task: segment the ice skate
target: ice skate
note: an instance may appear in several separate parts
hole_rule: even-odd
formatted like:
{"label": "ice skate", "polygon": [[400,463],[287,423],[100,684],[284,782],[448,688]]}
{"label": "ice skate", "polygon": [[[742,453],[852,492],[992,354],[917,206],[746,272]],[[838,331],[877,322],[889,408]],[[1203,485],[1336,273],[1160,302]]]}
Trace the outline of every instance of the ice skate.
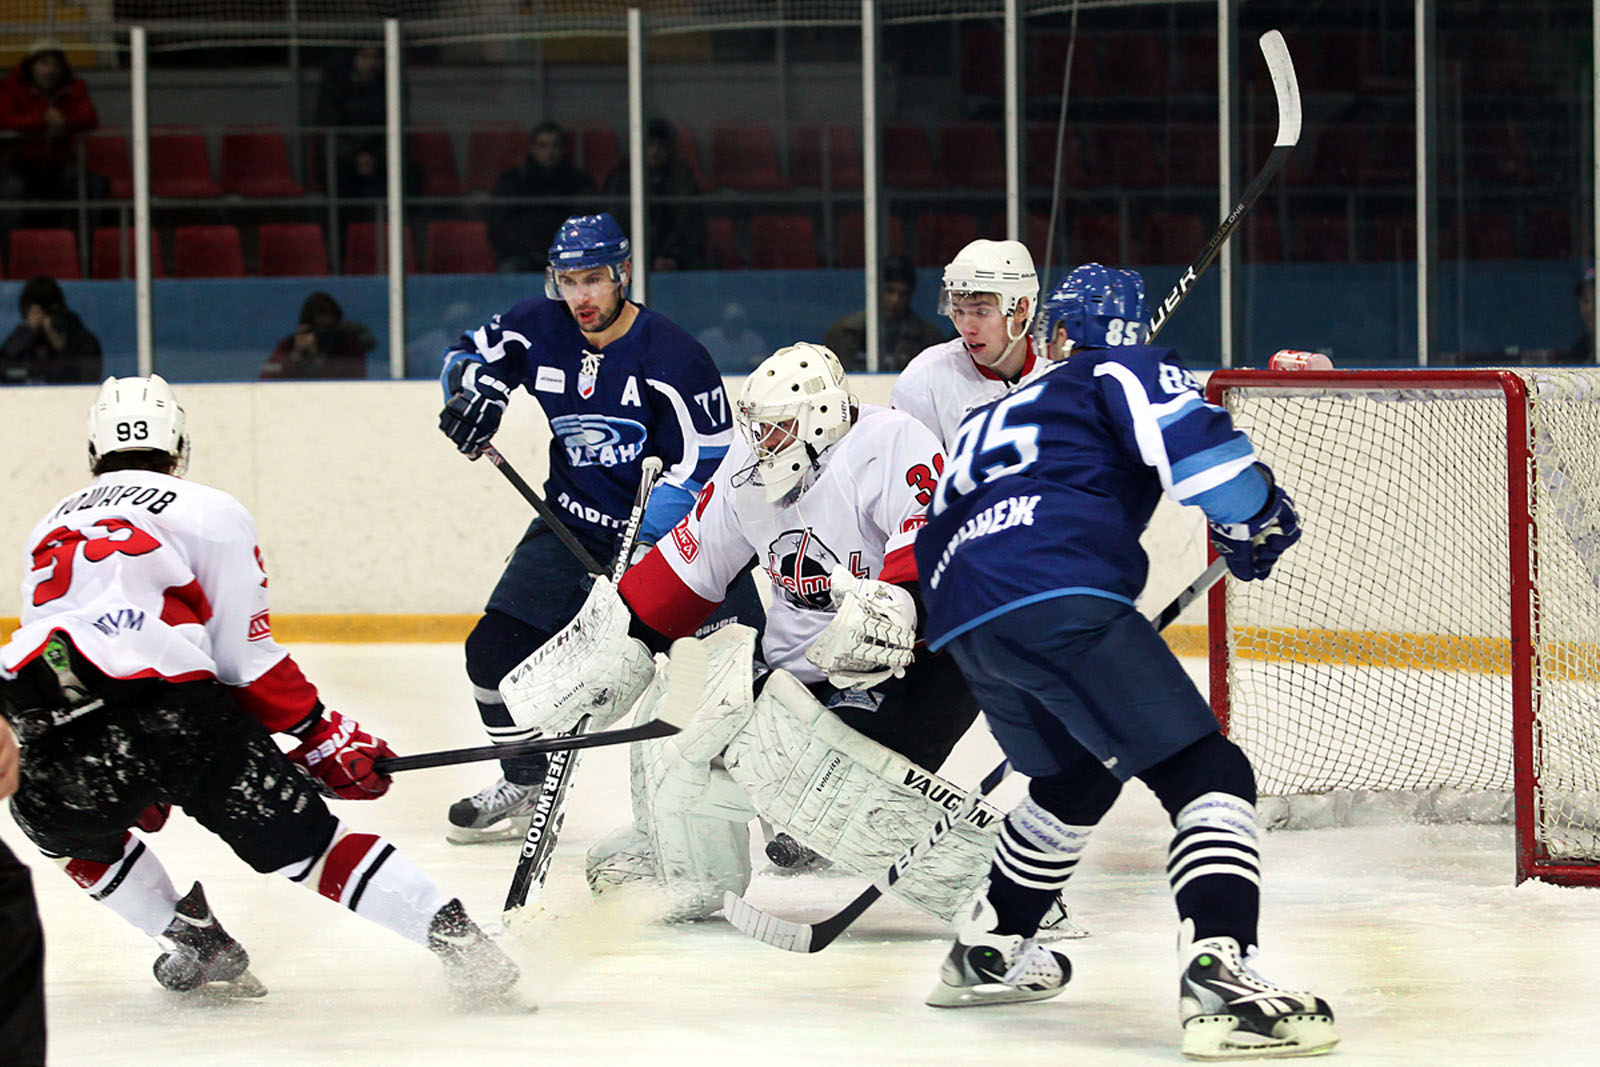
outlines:
{"label": "ice skate", "polygon": [[209,908],[200,883],[196,882],[188,894],[177,902],[175,917],[158,939],[165,950],[153,963],[155,979],[165,988],[182,993],[201,991],[208,995],[249,998],[264,996],[267,988],[249,972],[249,958],[246,950],[222,928]]}
{"label": "ice skate", "polygon": [[519,1002],[512,991],[521,974],[518,968],[466,913],[459,899],[452,899],[432,917],[427,936],[427,945],[444,963],[451,992],[458,1006],[464,1009],[532,1008]]}
{"label": "ice skate", "polygon": [[450,826],[446,836],[451,843],[466,844],[521,839],[526,833],[541,786],[521,786],[502,777],[478,793],[453,803],[448,812]]}
{"label": "ice skate", "polygon": [[1251,968],[1234,939],[1221,937],[1192,942],[1182,954],[1184,967],[1180,983],[1180,1019],[1184,1030],[1182,1052],[1194,1060],[1222,1060],[1305,1056],[1327,1052],[1337,1044],[1332,1011],[1325,1001],[1307,992],[1286,990],[1261,978]]}
{"label": "ice skate", "polygon": [[973,906],[970,917],[960,924],[954,945],[942,965],[940,980],[925,1000],[928,1005],[938,1007],[962,1007],[1012,1003],[1047,999],[1060,993],[1070,978],[1072,968],[1066,956],[1049,948],[1032,938],[995,933],[998,917],[986,896],[979,896]]}

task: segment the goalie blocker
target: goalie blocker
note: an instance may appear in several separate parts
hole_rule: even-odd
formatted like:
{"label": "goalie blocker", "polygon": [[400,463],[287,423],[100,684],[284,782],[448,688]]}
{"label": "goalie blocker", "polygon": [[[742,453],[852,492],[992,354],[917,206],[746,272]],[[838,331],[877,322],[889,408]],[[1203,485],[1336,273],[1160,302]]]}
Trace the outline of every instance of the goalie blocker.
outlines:
{"label": "goalie blocker", "polygon": [[[759,696],[753,689],[754,630],[731,625],[699,643],[707,661],[708,682],[695,716],[681,734],[634,746],[632,764],[633,823],[593,846],[588,857],[588,879],[597,894],[629,884],[654,883],[665,892],[665,917],[682,920],[706,917],[721,908],[724,892],[742,893],[751,880],[748,821],[759,815],[854,873],[875,878],[928,823],[961,803],[963,791],[849,728],[788,671],[766,674]],[[1003,814],[982,804],[898,881],[892,891],[927,914],[950,922],[987,878],[989,857]],[[659,677],[639,705],[639,722],[651,719],[663,686]]]}

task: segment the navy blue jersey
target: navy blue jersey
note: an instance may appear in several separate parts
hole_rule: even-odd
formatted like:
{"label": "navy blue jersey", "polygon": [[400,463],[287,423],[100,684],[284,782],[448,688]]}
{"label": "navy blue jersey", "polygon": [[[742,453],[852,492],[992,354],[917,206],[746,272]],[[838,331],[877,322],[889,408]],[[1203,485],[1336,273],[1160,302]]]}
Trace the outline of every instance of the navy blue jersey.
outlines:
{"label": "navy blue jersey", "polygon": [[720,374],[704,346],[663,316],[641,305],[629,331],[595,353],[561,302],[538,297],[523,301],[462,338],[444,354],[445,378],[454,364],[465,359],[487,362],[513,392],[519,384],[538,400],[553,429],[545,497],[577,531],[608,542],[626,522],[640,478],[640,463],[647,455],[660,457],[665,468],[641,528],[640,540],[650,543],[678,522],[726,452],[732,436],[731,411]]}
{"label": "navy blue jersey", "polygon": [[1145,346],[1080,350],[1031,382],[969,414],[958,429],[915,552],[929,619],[927,635],[933,649],[991,617],[1051,597],[1080,594],[1103,596],[1132,604],[1144,586],[1149,563],[1139,541],[1163,490],[1181,503],[1200,505],[1213,520],[1235,522],[1251,516],[1265,500],[1265,481],[1254,469],[1254,448],[1222,409],[1205,402],[1194,379],[1172,349]]}

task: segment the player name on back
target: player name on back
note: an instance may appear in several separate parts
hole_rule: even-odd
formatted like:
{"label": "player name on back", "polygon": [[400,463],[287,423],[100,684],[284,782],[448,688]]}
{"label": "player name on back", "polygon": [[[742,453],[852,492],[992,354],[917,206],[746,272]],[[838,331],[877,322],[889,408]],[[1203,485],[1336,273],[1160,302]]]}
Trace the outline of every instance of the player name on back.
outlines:
{"label": "player name on back", "polygon": [[159,514],[177,497],[176,492],[137,484],[110,484],[94,486],[65,500],[56,510],[55,518],[71,512],[101,506],[116,506],[124,504],[143,507],[153,514]]}
{"label": "player name on back", "polygon": [[930,582],[930,587],[937,588],[947,563],[960,546],[968,541],[1020,525],[1034,525],[1034,509],[1041,498],[1038,494],[1005,498],[986,508],[966,521],[950,539],[944,549]]}

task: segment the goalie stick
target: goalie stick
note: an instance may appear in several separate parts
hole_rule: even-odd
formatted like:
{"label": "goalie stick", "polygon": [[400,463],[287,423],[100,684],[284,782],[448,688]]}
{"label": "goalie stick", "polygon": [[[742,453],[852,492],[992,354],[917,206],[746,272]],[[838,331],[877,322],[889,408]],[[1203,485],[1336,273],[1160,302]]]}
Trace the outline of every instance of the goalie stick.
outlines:
{"label": "goalie stick", "polygon": [[1146,343],[1155,337],[1187,296],[1198,279],[1216,258],[1222,247],[1239,225],[1243,216],[1282,169],[1299,141],[1302,122],[1301,102],[1295,70],[1286,45],[1278,30],[1269,30],[1261,36],[1258,43],[1269,70],[1277,103],[1278,127],[1273,147],[1261,169],[1245,190],[1239,201],[1221,223],[1196,260],[1187,267],[1173,288],[1157,307],[1151,321]]}
{"label": "goalie stick", "polygon": [[[1003,760],[953,809],[940,818],[923,837],[912,843],[876,881],[835,914],[814,923],[796,922],[767,913],[731,891],[724,893],[723,909],[726,920],[743,934],[781,949],[798,953],[814,953],[824,949],[897,882],[912,862],[935,844],[976,808],[983,798],[995,789],[1010,771],[1009,761]],[[1227,572],[1225,561],[1218,557],[1153,620],[1158,631],[1165,628]]]}
{"label": "goalie stick", "polygon": [[[567,793],[578,762],[577,745],[570,745],[552,753],[531,817],[503,907],[503,921],[508,925],[529,902],[530,896],[536,904],[548,874],[556,839],[564,819]],[[653,455],[642,460],[640,485],[612,567],[611,581],[619,581],[628,566],[646,506],[664,464]],[[682,714],[684,720],[694,711],[701,691],[698,687],[691,694],[682,689],[693,682],[692,671],[670,671],[663,713]],[[585,714],[573,728],[556,740],[580,740],[591,719]],[[698,684],[703,688],[705,677],[703,662]],[[680,672],[686,676],[681,687],[677,684]]]}

